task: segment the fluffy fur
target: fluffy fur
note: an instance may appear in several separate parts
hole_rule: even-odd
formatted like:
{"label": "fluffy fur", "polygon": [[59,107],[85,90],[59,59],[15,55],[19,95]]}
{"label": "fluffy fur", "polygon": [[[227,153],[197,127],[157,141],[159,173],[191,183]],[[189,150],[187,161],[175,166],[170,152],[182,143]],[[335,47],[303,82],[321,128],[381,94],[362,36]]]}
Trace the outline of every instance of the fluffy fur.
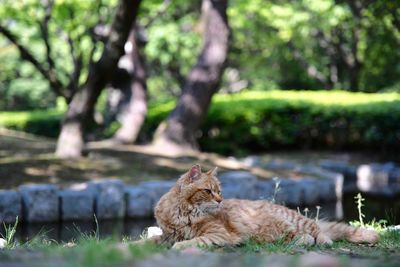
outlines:
{"label": "fluffy fur", "polygon": [[357,228],[341,223],[332,223],[324,222],[318,223],[314,220],[307,218],[288,208],[263,200],[256,201],[233,199],[222,200],[220,183],[216,176],[216,168],[203,174],[199,165],[195,165],[177,181],[176,185],[160,199],[155,208],[155,215],[158,224],[164,232],[162,236],[154,237],[153,241],[171,245],[178,249],[201,245],[215,245],[219,246],[239,244],[250,238],[263,242],[273,242],[284,237],[288,242],[293,240],[299,244],[330,244],[333,240],[344,239],[357,243],[365,242],[374,243],[378,241],[378,234],[374,231]]}

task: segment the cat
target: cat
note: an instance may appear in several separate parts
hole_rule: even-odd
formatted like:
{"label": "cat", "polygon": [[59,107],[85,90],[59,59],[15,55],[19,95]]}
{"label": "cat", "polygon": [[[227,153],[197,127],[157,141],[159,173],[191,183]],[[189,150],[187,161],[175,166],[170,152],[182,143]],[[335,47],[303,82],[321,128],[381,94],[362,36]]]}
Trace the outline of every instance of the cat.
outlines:
{"label": "cat", "polygon": [[154,209],[155,217],[159,226],[164,233],[160,236],[155,236],[150,239],[156,243],[169,245],[176,249],[183,249],[189,247],[217,245],[215,246],[238,245],[251,238],[259,242],[273,242],[281,239],[307,245],[320,244],[330,244],[335,240],[343,239],[356,243],[376,243],[379,238],[375,231],[353,227],[344,223],[330,222],[317,222],[281,205],[274,204],[265,200],[259,200],[255,201],[235,199],[222,199],[220,183],[217,177],[217,168],[203,173],[199,165],[194,165],[190,170],[181,176],[173,187],[159,200]]}

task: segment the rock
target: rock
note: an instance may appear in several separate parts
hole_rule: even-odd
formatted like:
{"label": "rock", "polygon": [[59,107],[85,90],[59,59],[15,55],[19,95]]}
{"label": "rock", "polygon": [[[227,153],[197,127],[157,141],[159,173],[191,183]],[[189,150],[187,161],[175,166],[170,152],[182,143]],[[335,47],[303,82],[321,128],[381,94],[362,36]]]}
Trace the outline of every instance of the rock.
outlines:
{"label": "rock", "polygon": [[296,163],[292,161],[282,160],[272,160],[262,165],[263,168],[271,170],[291,170],[295,169],[297,165]]}
{"label": "rock", "polygon": [[151,189],[153,196],[154,194],[154,204],[166,193],[174,186],[176,182],[174,181],[149,181],[147,182],[143,182],[139,184],[139,187],[141,187],[145,189],[150,191]]}
{"label": "rock", "polygon": [[275,181],[271,180],[258,180],[255,186],[255,194],[253,199],[257,200],[258,199],[262,199],[271,200],[274,194],[275,186]]}
{"label": "rock", "polygon": [[10,223],[15,221],[17,217],[21,218],[22,204],[21,197],[19,193],[15,191],[9,190],[0,190],[0,223]]}
{"label": "rock", "polygon": [[310,179],[304,179],[299,181],[297,186],[301,187],[302,193],[302,198],[301,203],[306,206],[314,205],[314,204],[318,203],[320,195],[319,192],[319,188],[318,183],[316,180]]}
{"label": "rock", "polygon": [[125,200],[125,185],[122,181],[115,179],[107,179],[105,180],[101,180],[90,182],[89,187],[90,192],[94,195],[95,203],[95,212],[98,219],[106,219],[123,218],[125,214],[126,207]]}
{"label": "rock", "polygon": [[389,174],[389,184],[396,184],[400,185],[400,168],[395,168],[391,170]]}
{"label": "rock", "polygon": [[60,203],[61,215],[61,220],[90,220],[94,218],[94,197],[89,190],[82,190],[66,189],[68,190],[63,190],[59,192]]}
{"label": "rock", "polygon": [[357,175],[357,167],[350,165],[346,162],[344,161],[326,160],[322,160],[319,162],[319,166],[330,171],[331,171],[343,174],[346,181],[356,181]]}
{"label": "rock", "polygon": [[32,222],[46,222],[57,221],[59,218],[59,209],[58,188],[54,185],[49,184],[45,184],[37,185],[34,184],[30,185],[23,185],[18,188],[20,192],[22,197],[23,211],[23,217],[25,221]]}
{"label": "rock", "polygon": [[7,241],[5,239],[1,238],[0,239],[0,249],[4,249],[7,245]]}
{"label": "rock", "polygon": [[276,195],[275,202],[279,204],[284,204],[293,207],[302,206],[303,192],[302,188],[299,183],[292,180],[286,179],[280,179],[279,184],[279,189]]}
{"label": "rock", "polygon": [[335,185],[335,181],[328,179],[319,179],[317,182],[317,184],[319,192],[319,200],[322,202],[336,201],[337,196],[336,195]]}
{"label": "rock", "polygon": [[374,163],[370,164],[360,165],[357,170],[357,184],[358,188],[362,191],[367,192],[373,189],[387,187],[389,183],[389,175],[395,168],[394,164],[392,163],[380,164]]}
{"label": "rock", "polygon": [[126,213],[127,217],[132,218],[144,218],[153,216],[153,207],[155,203],[156,195],[153,191],[143,187],[135,187],[131,186],[131,187],[126,188],[125,192],[126,196]]}
{"label": "rock", "polygon": [[262,164],[260,158],[257,156],[248,156],[240,160],[247,166],[252,167],[262,167]]}
{"label": "rock", "polygon": [[133,218],[144,218],[153,216],[153,210],[155,205],[163,195],[169,191],[175,184],[175,181],[151,181],[139,183],[139,186],[133,186],[126,188],[125,192],[127,201],[127,216]]}
{"label": "rock", "polygon": [[230,172],[227,172],[220,175],[219,179],[221,183],[223,197],[229,199],[229,198],[250,199],[254,199],[256,195],[256,189],[257,177],[252,174],[248,172],[240,171],[234,171]]}

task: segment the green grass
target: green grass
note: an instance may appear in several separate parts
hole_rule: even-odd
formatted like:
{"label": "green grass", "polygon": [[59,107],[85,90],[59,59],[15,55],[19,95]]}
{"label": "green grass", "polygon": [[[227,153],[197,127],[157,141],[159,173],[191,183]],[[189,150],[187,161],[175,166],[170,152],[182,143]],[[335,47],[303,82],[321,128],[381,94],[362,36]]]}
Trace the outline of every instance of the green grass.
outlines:
{"label": "green grass", "polygon": [[[62,262],[69,266],[83,266],[87,267],[96,266],[114,266],[125,265],[130,266],[135,262],[146,258],[155,254],[166,253],[170,250],[166,247],[147,243],[141,246],[114,238],[99,239],[95,234],[84,236],[72,244],[67,244],[59,243],[46,239],[44,235],[39,236],[33,241],[23,244],[19,244],[0,252],[0,260],[11,259],[17,259],[27,251],[31,253],[35,252],[47,261]],[[384,262],[388,260],[400,260],[400,231],[385,230],[380,233],[381,239],[378,243],[372,246],[365,244],[355,244],[344,241],[335,242],[329,246],[298,246],[291,242],[287,243],[282,240],[272,243],[260,243],[253,240],[249,240],[245,243],[239,246],[229,246],[221,248],[215,247],[207,248],[208,251],[221,255],[228,253],[234,253],[229,255],[244,256],[249,255],[301,255],[310,252],[317,252],[332,255],[341,259],[368,259]],[[14,256],[9,255],[15,250]]]}

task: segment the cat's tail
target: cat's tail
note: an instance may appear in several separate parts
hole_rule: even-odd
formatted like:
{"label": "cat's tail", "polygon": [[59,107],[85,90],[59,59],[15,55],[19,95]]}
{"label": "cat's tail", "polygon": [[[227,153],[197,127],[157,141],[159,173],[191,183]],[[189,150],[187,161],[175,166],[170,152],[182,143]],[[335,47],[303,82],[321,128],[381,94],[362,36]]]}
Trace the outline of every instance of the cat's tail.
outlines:
{"label": "cat's tail", "polygon": [[322,233],[327,236],[332,240],[346,240],[355,243],[370,243],[372,244],[378,242],[379,236],[377,232],[373,230],[366,229],[354,227],[344,223],[319,221],[318,224],[320,228]]}

